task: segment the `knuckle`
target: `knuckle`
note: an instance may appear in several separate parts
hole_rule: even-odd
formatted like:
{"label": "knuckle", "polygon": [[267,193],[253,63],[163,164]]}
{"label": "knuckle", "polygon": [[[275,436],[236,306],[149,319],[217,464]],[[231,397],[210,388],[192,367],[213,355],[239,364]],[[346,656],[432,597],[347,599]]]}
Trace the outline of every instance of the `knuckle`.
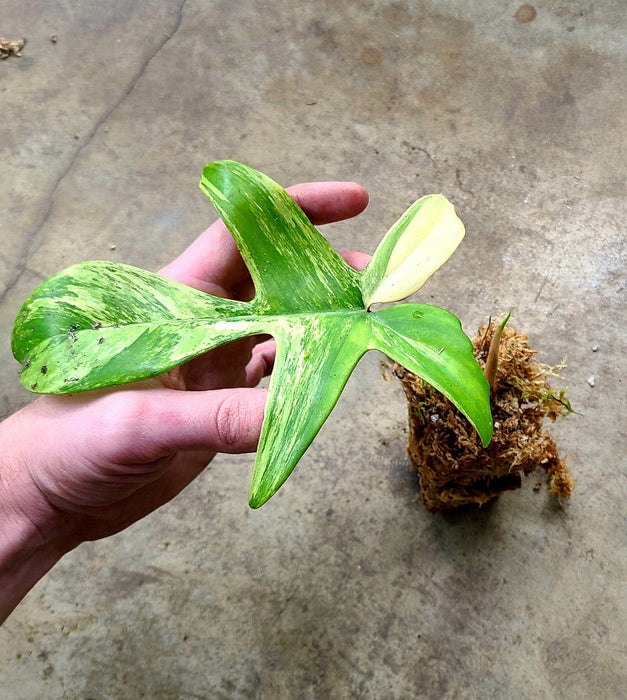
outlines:
{"label": "knuckle", "polygon": [[239,445],[242,440],[242,429],[246,424],[246,412],[244,404],[239,399],[237,392],[230,392],[219,402],[215,415],[215,428],[216,434],[221,450],[233,448]]}
{"label": "knuckle", "polygon": [[161,392],[148,392],[128,390],[119,392],[112,400],[104,426],[106,441],[110,446],[111,457],[127,461],[135,459],[139,461],[151,460],[170,452],[175,448],[183,432],[186,413],[177,402],[168,399],[168,395]]}
{"label": "knuckle", "polygon": [[119,437],[125,436],[134,437],[148,417],[150,412],[150,406],[145,397],[138,393],[127,391],[122,391],[108,396],[107,410],[103,417],[103,422],[109,431]]}

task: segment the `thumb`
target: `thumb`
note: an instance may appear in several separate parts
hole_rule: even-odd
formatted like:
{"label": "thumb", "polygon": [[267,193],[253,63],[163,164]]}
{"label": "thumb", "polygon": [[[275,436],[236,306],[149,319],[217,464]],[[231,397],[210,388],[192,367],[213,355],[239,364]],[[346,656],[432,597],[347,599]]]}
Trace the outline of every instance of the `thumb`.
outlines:
{"label": "thumb", "polygon": [[238,388],[198,392],[174,392],[174,403],[168,406],[167,414],[174,408],[175,413],[167,434],[171,448],[182,449],[192,449],[205,448],[215,452],[236,453],[252,452],[256,450],[263,421],[267,390]]}
{"label": "thumb", "polygon": [[132,445],[143,454],[132,455],[138,459],[155,459],[180,450],[207,450],[212,452],[239,453],[256,451],[263,421],[267,390],[263,389],[236,388],[193,392],[162,389],[138,392],[137,402],[131,412],[135,414],[135,420],[126,423],[133,426],[133,440],[122,440],[126,445],[126,451]]}

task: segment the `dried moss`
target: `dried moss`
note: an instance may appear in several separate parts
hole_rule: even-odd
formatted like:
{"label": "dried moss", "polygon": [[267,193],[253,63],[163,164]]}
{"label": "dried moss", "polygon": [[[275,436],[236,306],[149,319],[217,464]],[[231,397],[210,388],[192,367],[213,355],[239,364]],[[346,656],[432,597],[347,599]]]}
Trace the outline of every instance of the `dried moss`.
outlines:
{"label": "dried moss", "polygon": [[[566,498],[572,494],[574,482],[558,453],[556,444],[542,426],[547,418],[553,421],[572,411],[563,391],[557,394],[549,383],[549,377],[555,377],[564,364],[553,367],[536,362],[527,337],[506,326],[501,339],[495,387],[491,396],[494,430],[492,442],[484,449],[476,432],[464,416],[443,396],[403,367],[395,364],[393,373],[401,382],[408,400],[409,414],[409,442],[407,447],[413,469],[419,474],[422,499],[430,511],[441,511],[468,504],[484,504],[505,491],[520,488],[523,474],[528,475],[540,467],[548,474],[549,488],[554,495]],[[492,337],[498,325],[496,321],[480,328],[473,342],[475,357],[484,367]]]}
{"label": "dried moss", "polygon": [[0,37],[0,59],[5,59],[11,56],[11,55],[19,57],[21,56],[21,51],[26,43],[26,38],[15,41],[8,40],[3,37]]}

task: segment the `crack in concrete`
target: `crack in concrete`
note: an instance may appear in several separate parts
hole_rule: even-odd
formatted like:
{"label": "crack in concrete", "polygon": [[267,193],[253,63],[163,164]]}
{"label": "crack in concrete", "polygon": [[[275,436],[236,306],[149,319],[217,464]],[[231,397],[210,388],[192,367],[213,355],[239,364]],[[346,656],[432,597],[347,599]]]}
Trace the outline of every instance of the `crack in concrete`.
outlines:
{"label": "crack in concrete", "polygon": [[464,186],[461,179],[461,169],[457,168],[455,171],[456,181],[460,190],[474,197],[474,192],[469,188]]}
{"label": "crack in concrete", "polygon": [[14,267],[14,273],[0,293],[0,304],[2,304],[11,290],[17,285],[22,276],[27,270],[32,246],[51,216],[54,206],[54,201],[56,193],[61,184],[68,175],[100,129],[117,109],[121,106],[132,92],[146,70],[165,45],[173,39],[181,26],[184,8],[188,0],[183,0],[178,8],[174,27],[167,32],[163,32],[163,38],[152,53],[142,64],[118,100],[97,119],[93,127],[88,131],[85,141],[80,145],[64,170],[59,176],[52,187],[48,196],[48,204],[39,224],[27,235],[24,244]]}

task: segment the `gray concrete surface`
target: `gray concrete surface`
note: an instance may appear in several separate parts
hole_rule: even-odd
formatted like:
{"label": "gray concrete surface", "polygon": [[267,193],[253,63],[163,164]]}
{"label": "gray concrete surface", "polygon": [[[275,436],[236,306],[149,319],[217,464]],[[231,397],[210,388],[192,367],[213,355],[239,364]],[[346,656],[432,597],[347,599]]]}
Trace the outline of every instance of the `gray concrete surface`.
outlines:
{"label": "gray concrete surface", "polygon": [[405,454],[405,408],[399,386],[381,381],[378,356],[368,355],[359,366],[330,420],[281,493],[259,512],[246,508],[252,457],[221,457],[174,502],[117,537],[81,546],[40,582],[0,630],[0,696],[8,698],[517,698],[609,699],[625,697],[625,603],[624,282],[625,4],[620,0],[555,0],[536,3],[537,16],[526,24],[515,20],[521,2],[478,0],[255,2],[184,0],[1,1],[0,36],[29,38],[22,57],[0,61],[0,237],[0,411],[4,416],[30,399],[18,385],[8,343],[12,322],[22,300],[46,276],[78,260],[113,259],[157,270],[215,218],[197,183],[204,163],[230,157],[265,171],[283,184],[316,179],[355,179],[370,189],[371,205],[359,219],[324,229],[334,246],[370,250],[406,205],[424,193],[441,191],[454,201],[467,226],[467,238],[453,258],[418,295],[457,313],[470,334],[489,316],[515,305],[514,326],[527,331],[543,362],[556,363],[567,352],[569,396],[580,413],[553,429],[578,484],[571,503],[557,505],[532,479],[485,510],[433,517],[422,508]]}

